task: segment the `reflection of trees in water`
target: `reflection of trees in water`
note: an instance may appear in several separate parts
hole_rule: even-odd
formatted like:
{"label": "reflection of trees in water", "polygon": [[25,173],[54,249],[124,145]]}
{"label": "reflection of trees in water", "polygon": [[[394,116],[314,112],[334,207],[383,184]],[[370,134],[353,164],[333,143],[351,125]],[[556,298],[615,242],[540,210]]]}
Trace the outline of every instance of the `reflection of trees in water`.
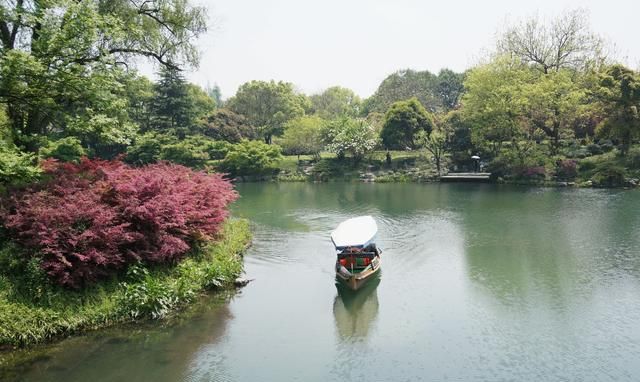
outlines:
{"label": "reflection of trees in water", "polygon": [[534,190],[508,190],[497,195],[486,194],[467,204],[460,214],[466,237],[466,267],[472,279],[485,287],[505,305],[519,304],[547,306],[564,311],[579,298],[589,298],[601,287],[613,283],[622,275],[631,276],[637,280],[640,275],[640,258],[633,256],[631,248],[640,244],[638,237],[630,233],[640,231],[640,220],[637,215],[629,212],[639,197],[632,195],[620,196],[614,193],[592,190],[570,190],[566,192],[555,190]]}
{"label": "reflection of trees in water", "polygon": [[200,374],[200,369],[194,356],[204,346],[215,343],[225,332],[227,323],[232,316],[227,303],[217,301],[221,297],[208,297],[191,312],[186,314],[170,324],[158,322],[135,326],[131,325],[99,331],[82,337],[71,338],[54,345],[44,354],[20,367],[20,375],[15,381],[104,381],[174,381],[183,380],[187,374]]}
{"label": "reflection of trees in water", "polygon": [[373,323],[377,317],[379,306],[377,294],[377,287],[380,282],[380,276],[377,274],[358,291],[353,291],[338,282],[336,286],[338,293],[335,298],[333,308],[335,322],[338,334],[342,340],[359,339],[366,338]]}

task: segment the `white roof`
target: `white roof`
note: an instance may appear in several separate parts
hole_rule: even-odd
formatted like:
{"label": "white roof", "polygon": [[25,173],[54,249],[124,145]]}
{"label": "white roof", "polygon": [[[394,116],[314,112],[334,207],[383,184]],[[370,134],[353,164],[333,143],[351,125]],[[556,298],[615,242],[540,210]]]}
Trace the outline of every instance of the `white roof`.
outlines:
{"label": "white roof", "polygon": [[331,238],[337,250],[347,247],[364,247],[372,243],[377,232],[377,225],[372,216],[361,216],[346,220],[339,224],[337,228],[331,233]]}

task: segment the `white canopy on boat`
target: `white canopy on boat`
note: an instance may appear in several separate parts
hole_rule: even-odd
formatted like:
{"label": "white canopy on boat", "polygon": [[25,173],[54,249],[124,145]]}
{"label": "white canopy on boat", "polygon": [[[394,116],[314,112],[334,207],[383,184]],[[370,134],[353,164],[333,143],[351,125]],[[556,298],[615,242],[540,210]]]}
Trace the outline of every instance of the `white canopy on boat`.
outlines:
{"label": "white canopy on boat", "polygon": [[370,216],[361,216],[346,220],[339,224],[337,228],[331,233],[331,238],[333,243],[337,250],[341,250],[348,247],[354,247],[363,248],[374,242],[375,237],[377,233],[377,225],[375,220]]}

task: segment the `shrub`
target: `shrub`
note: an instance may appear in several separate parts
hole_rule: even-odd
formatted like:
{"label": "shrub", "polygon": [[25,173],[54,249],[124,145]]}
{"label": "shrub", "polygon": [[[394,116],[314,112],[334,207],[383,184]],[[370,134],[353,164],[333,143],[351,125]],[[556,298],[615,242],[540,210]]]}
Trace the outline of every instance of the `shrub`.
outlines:
{"label": "shrub", "polygon": [[537,179],[544,179],[546,175],[546,170],[544,166],[532,166],[534,167],[529,167],[522,169],[519,175],[524,178]]}
{"label": "shrub", "polygon": [[77,288],[113,274],[136,262],[151,264],[174,263],[182,258],[194,244],[217,234],[219,227],[228,214],[226,206],[237,197],[231,185],[219,175],[193,171],[183,166],[161,163],[134,169],[118,161],[89,160],[85,158],[79,164],[47,162],[43,166],[50,177],[36,187],[13,196],[11,206],[3,211],[4,224],[15,241],[26,249],[29,256],[40,259],[42,267],[53,281],[64,286]]}
{"label": "shrub", "polygon": [[5,146],[0,142],[0,188],[4,187],[19,186],[28,184],[36,180],[40,175],[41,171],[40,167],[36,164],[35,155],[28,153],[22,153],[14,148]]}
{"label": "shrub", "polygon": [[625,168],[613,162],[603,162],[596,165],[595,171],[592,180],[596,185],[604,187],[615,187],[620,186],[624,184],[627,173]]}
{"label": "shrub", "polygon": [[630,149],[626,159],[627,161],[627,166],[632,169],[640,169],[640,147],[635,147]]}
{"label": "shrub", "polygon": [[82,157],[87,155],[87,151],[83,148],[79,139],[75,137],[67,137],[54,141],[50,141],[47,146],[42,148],[39,153],[43,159],[52,158],[62,161],[69,162],[78,162]]}
{"label": "shrub", "polygon": [[137,137],[134,144],[128,147],[125,159],[128,163],[139,165],[154,163],[161,159],[161,152],[163,147],[177,142],[177,138],[173,136],[165,134],[159,134],[150,132]]}
{"label": "shrub", "polygon": [[219,167],[234,176],[255,175],[262,175],[273,174],[278,170],[277,166],[282,157],[280,147],[276,145],[271,145],[258,141],[252,141],[244,140],[240,143],[230,146],[228,152]]}
{"label": "shrub", "polygon": [[556,176],[561,179],[574,179],[577,175],[577,163],[575,160],[567,159],[563,160],[561,159],[556,162]]}

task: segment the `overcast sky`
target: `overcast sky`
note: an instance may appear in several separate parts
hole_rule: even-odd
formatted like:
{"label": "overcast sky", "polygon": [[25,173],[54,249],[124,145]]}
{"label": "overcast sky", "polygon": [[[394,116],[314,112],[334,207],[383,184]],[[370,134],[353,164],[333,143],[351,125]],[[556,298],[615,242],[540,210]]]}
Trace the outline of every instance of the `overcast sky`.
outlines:
{"label": "overcast sky", "polygon": [[494,45],[496,33],[508,22],[538,13],[542,16],[555,16],[564,10],[581,7],[588,10],[593,30],[615,44],[618,55],[629,65],[637,69],[640,62],[640,33],[637,22],[640,9],[640,0],[592,0],[578,1],[556,0],[519,1],[515,0],[313,0],[197,0],[208,8],[211,25],[207,33],[197,42],[202,53],[200,67],[189,71],[187,76],[190,80],[203,86],[216,83],[221,87],[224,99],[232,96],[241,84],[250,80],[282,80],[294,83],[300,91],[311,94],[333,85],[347,86],[363,97],[370,96],[389,73],[405,68],[436,72],[445,66],[459,72],[472,66]]}

